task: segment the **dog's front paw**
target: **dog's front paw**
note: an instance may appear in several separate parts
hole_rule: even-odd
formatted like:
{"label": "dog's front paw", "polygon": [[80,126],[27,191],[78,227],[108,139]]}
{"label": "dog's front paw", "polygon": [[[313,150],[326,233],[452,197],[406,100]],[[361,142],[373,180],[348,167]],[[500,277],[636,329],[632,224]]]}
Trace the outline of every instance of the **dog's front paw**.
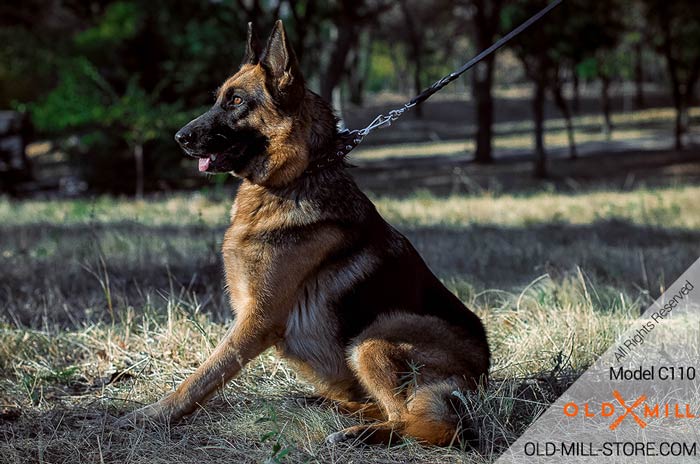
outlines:
{"label": "dog's front paw", "polygon": [[150,425],[167,424],[179,419],[173,413],[172,408],[163,400],[157,402],[138,409],[116,420],[114,425],[119,428],[130,428],[137,427],[142,428]]}

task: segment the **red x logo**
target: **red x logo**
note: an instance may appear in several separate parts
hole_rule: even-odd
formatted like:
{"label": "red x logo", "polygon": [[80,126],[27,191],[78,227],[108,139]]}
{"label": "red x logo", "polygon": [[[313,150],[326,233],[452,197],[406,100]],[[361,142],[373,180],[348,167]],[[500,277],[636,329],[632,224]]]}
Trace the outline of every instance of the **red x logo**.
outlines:
{"label": "red x logo", "polygon": [[609,427],[611,430],[615,430],[629,414],[641,428],[645,428],[647,424],[633,411],[636,408],[646,400],[646,395],[639,396],[636,400],[632,405],[628,407],[620,394],[617,390],[613,390],[613,395],[615,398],[626,411],[618,417]]}

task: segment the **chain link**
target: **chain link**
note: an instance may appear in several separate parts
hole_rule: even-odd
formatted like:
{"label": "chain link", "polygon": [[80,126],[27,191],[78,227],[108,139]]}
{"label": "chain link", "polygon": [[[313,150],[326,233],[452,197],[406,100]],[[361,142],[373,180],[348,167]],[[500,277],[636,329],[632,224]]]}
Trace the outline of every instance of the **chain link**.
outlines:
{"label": "chain link", "polygon": [[378,128],[390,126],[392,122],[396,121],[404,112],[416,105],[414,102],[405,103],[401,108],[393,109],[387,115],[382,114],[378,115],[369,125],[364,128],[357,131],[360,140],[358,142],[372,131]]}

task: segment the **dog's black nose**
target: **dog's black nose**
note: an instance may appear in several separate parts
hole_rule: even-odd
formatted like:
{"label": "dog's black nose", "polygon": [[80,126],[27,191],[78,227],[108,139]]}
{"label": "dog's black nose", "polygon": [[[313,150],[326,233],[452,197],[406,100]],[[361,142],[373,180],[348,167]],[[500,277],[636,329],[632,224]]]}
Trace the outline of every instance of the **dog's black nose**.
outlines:
{"label": "dog's black nose", "polygon": [[186,148],[190,147],[194,141],[194,135],[191,131],[184,129],[179,130],[175,135],[175,139],[177,143]]}

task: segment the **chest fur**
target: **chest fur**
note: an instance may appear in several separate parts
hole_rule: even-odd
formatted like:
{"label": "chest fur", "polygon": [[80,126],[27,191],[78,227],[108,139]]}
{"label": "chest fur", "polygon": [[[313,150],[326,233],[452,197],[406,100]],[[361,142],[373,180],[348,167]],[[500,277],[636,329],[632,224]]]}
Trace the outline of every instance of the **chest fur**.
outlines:
{"label": "chest fur", "polygon": [[236,200],[232,213],[232,223],[226,233],[223,247],[224,261],[232,306],[235,312],[255,312],[257,317],[273,318],[280,321],[280,338],[277,345],[283,355],[304,363],[321,377],[332,379],[348,373],[345,350],[339,339],[338,320],[334,312],[334,302],[371,271],[376,263],[371,252],[364,250],[328,265],[329,257],[339,250],[350,248],[351,244],[342,227],[329,220],[309,202],[301,201],[293,205],[274,199],[273,204],[261,202],[254,208],[252,202],[243,197]]}
{"label": "chest fur", "polygon": [[284,355],[308,364],[319,376],[329,378],[336,378],[348,371],[345,359],[345,352],[338,339],[337,321],[332,311],[330,297],[319,284],[317,279],[306,283],[299,293],[295,303],[288,316],[283,340],[280,347]]}
{"label": "chest fur", "polygon": [[[227,284],[233,309],[236,313],[255,308],[261,309],[272,300],[285,298],[289,300],[298,284],[298,276],[305,274],[308,267],[313,264],[314,253],[304,252],[313,244],[306,241],[292,240],[290,235],[302,222],[303,216],[290,202],[279,199],[271,199],[251,187],[239,194],[232,208],[231,215],[231,224],[225,234],[222,249]],[[296,256],[301,256],[305,259],[292,259]],[[275,308],[280,310],[278,301]]]}

